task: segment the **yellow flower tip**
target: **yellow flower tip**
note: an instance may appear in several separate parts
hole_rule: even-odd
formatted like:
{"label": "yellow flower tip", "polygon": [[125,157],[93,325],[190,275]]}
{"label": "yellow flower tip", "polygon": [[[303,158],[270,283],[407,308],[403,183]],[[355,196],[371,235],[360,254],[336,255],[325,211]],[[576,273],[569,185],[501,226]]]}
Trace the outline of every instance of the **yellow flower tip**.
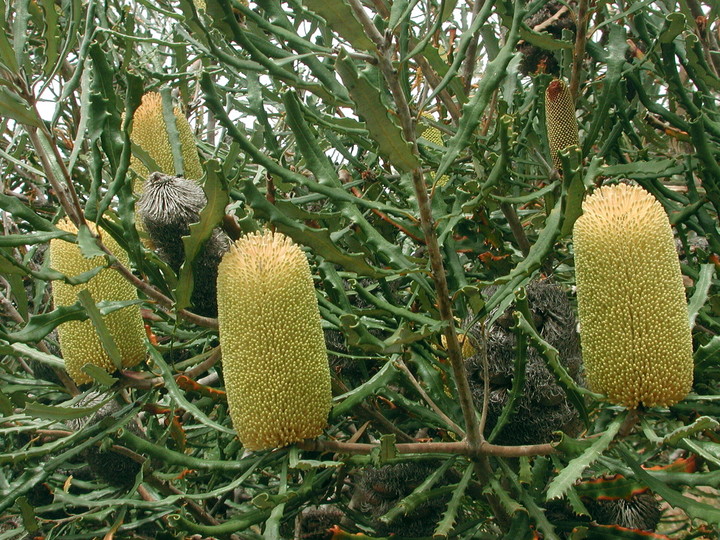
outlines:
{"label": "yellow flower tip", "polygon": [[583,202],[583,215],[575,222],[573,234],[580,329],[584,363],[590,388],[606,394],[611,402],[633,408],[643,405],[667,407],[683,399],[691,389],[693,377],[693,358],[692,341],[684,287],[669,219],[660,203],[641,187],[620,184],[601,188]]}
{"label": "yellow flower tip", "polygon": [[[141,103],[135,111],[130,136],[131,141],[148,153],[158,166],[160,172],[171,175],[176,174],[173,156],[162,108],[162,96],[156,92],[148,92],[143,97]],[[203,174],[192,129],[187,119],[179,108],[174,108],[175,122],[181,145],[181,152],[185,177],[194,180],[199,180]],[[134,156],[131,159],[131,167],[142,179],[146,179],[150,173],[138,158]],[[137,182],[133,189],[140,191],[141,182]]]}
{"label": "yellow flower tip", "polygon": [[[113,373],[116,369],[109,356],[105,351],[90,320],[65,322],[58,326],[58,335],[67,373],[78,385],[93,381],[82,369],[85,364],[92,364]],[[53,299],[56,307],[74,305],[77,301],[77,294],[84,289],[88,289],[95,302],[136,300],[136,289],[114,270],[105,268],[84,284],[73,286],[61,281],[53,282]],[[105,315],[104,321],[120,352],[123,367],[131,368],[146,358],[145,342],[145,331],[139,305],[132,305]],[[50,243],[50,260],[52,268],[69,277],[74,277],[106,263],[103,257],[87,259],[83,256],[78,245],[54,238]],[[126,252],[108,235],[104,235],[103,242],[124,266],[129,263]],[[57,228],[68,232],[77,233],[75,225],[68,219],[58,221]],[[88,224],[92,232],[96,231],[94,224]]]}
{"label": "yellow flower tip", "polygon": [[279,233],[251,233],[236,241],[225,255],[218,268],[218,319],[223,357],[223,368],[230,414],[240,440],[248,451],[275,448],[320,435],[326,424],[331,405],[330,373],[324,337],[310,268],[304,252],[287,237]]}

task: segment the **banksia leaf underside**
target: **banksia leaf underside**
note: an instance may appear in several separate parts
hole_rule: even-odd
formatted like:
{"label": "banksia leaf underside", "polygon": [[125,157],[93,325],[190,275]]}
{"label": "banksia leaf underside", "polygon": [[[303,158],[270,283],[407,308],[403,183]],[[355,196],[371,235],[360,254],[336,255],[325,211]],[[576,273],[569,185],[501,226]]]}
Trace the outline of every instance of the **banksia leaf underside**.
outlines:
{"label": "banksia leaf underside", "polygon": [[[151,92],[144,95],[141,104],[134,112],[132,130],[130,136],[131,141],[145,151],[155,162],[161,173],[172,175],[176,174],[170,140],[163,115],[162,100],[160,93]],[[176,126],[181,144],[181,152],[185,177],[192,180],[199,180],[203,175],[192,129],[186,118],[177,107],[174,112]],[[133,156],[131,160],[132,169],[144,180],[148,178],[149,172],[139,159]]]}
{"label": "banksia leaf underside", "polygon": [[669,406],[683,399],[691,389],[693,374],[692,344],[685,293],[669,220],[660,203],[641,187],[621,185],[601,188],[585,200],[582,215],[576,222],[574,228],[575,263],[582,350],[589,387],[596,391],[606,393],[610,401],[631,408],[639,406]]}
{"label": "banksia leaf underside", "polygon": [[[66,369],[75,382],[79,384],[91,382],[92,378],[82,369],[85,364],[93,364],[111,373],[116,369],[110,357],[104,348],[90,320],[65,322],[58,327],[58,335]],[[53,283],[53,299],[56,307],[72,305],[78,301],[78,292],[87,288],[95,302],[106,301],[128,301],[137,299],[136,289],[113,269],[105,268],[83,285],[74,286],[58,280]],[[145,330],[138,305],[132,305],[106,315],[103,319],[120,353],[123,367],[133,367],[145,359]],[[106,263],[103,257],[96,257],[88,259],[83,256],[78,245],[54,238],[50,243],[50,259],[52,268],[72,278]],[[127,255],[111,237],[105,236],[102,240],[122,264],[129,265]],[[77,234],[77,228],[65,218],[58,223],[58,228]]]}
{"label": "banksia leaf underside", "polygon": [[568,86],[561,80],[555,79],[547,87],[545,99],[546,122],[548,141],[554,168],[561,169],[562,165],[559,155],[559,151],[574,145],[579,145],[578,125],[576,120],[574,103]]}
{"label": "banksia leaf underside", "polygon": [[235,242],[223,259],[218,270],[218,318],[227,396],[233,424],[243,445],[250,451],[280,447],[303,439],[317,437],[325,426],[331,403],[330,374],[325,344],[314,287],[307,258],[300,248],[281,233],[249,234]]}

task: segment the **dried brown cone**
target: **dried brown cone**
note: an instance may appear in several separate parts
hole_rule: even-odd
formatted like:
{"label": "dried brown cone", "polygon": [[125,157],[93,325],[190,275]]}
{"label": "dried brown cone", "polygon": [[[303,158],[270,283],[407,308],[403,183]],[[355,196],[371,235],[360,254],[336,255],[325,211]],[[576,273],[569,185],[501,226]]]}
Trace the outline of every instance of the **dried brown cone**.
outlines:
{"label": "dried brown cone", "polygon": [[563,167],[558,152],[574,145],[579,145],[578,126],[575,114],[575,105],[568,86],[563,80],[555,79],[547,86],[545,103],[547,135],[550,151],[554,166],[559,170]]}

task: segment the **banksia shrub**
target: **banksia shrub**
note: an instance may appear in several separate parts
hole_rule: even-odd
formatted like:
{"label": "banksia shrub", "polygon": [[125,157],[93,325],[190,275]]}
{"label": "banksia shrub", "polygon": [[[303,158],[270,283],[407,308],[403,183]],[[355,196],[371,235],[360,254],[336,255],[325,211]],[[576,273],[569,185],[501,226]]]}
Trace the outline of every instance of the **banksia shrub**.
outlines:
{"label": "banksia shrub", "polygon": [[217,283],[220,341],[223,352],[223,368],[231,419],[241,441],[247,450],[259,450],[279,447],[308,438],[318,437],[326,425],[331,403],[330,377],[327,354],[313,282],[307,258],[300,248],[283,234],[266,232],[247,235],[236,241],[220,263]]}
{"label": "banksia shrub", "polygon": [[[144,150],[156,162],[160,172],[171,175],[176,174],[168,132],[163,114],[162,99],[159,93],[152,92],[144,95],[140,106],[135,110],[130,138],[132,142]],[[174,114],[176,127],[180,139],[184,173],[184,177],[193,180],[199,180],[203,174],[199,159],[192,129],[188,121],[179,108],[174,108]],[[144,181],[150,173],[138,158],[131,158],[131,167]]]}
{"label": "banksia shrub", "polygon": [[[67,321],[58,327],[59,341],[67,372],[77,384],[91,382],[92,378],[82,369],[85,364],[92,364],[113,373],[116,369],[110,357],[105,350],[90,320],[80,321]],[[138,299],[135,288],[113,269],[105,268],[86,283],[74,286],[58,280],[53,283],[53,299],[56,307],[74,305],[77,301],[79,292],[84,289],[88,290],[95,302],[106,301],[126,301]],[[121,355],[123,367],[133,367],[145,359],[145,332],[139,305],[132,305],[113,312],[104,317],[104,321]],[[69,277],[73,277],[105,264],[104,257],[84,258],[78,245],[54,238],[50,243],[50,257],[51,267]],[[130,264],[127,255],[113,239],[107,235],[102,238],[105,245],[124,266]],[[56,225],[63,230],[77,234],[76,225],[64,218]],[[90,225],[91,230],[96,230]]]}
{"label": "banksia shrub", "polygon": [[692,342],[684,288],[670,224],[664,209],[654,197],[640,187],[621,184],[599,189],[583,203],[583,214],[576,222],[574,228],[575,263],[582,350],[589,385],[594,391],[606,393],[610,401],[631,408],[639,406],[669,406],[683,399],[691,388],[693,375]]}
{"label": "banksia shrub", "polygon": [[547,87],[545,98],[546,123],[548,140],[551,156],[555,167],[561,170],[562,164],[558,153],[565,148],[575,145],[579,145],[578,126],[575,114],[575,106],[569,88],[564,81],[555,78]]}

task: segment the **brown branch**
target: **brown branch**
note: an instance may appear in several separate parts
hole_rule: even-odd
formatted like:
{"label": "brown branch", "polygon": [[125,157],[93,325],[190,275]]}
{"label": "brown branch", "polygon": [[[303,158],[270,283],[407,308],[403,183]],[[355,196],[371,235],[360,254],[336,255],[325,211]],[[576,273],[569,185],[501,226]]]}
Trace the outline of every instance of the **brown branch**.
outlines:
{"label": "brown branch", "polygon": [[589,0],[579,0],[576,25],[576,37],[573,57],[571,78],[570,83],[570,92],[574,101],[576,101],[579,93],[580,79],[582,67],[582,63],[584,58],[587,38],[588,16],[588,8]]}
{"label": "brown branch", "polygon": [[531,247],[521,223],[513,206],[505,202],[500,204],[501,211],[505,217],[518,245],[518,246],[525,257],[528,255]]}
{"label": "brown branch", "polygon": [[[472,38],[467,48],[465,57],[463,61],[463,68],[462,77],[464,81],[464,89],[466,94],[470,92],[472,81],[472,77],[474,72],[476,61],[479,38],[479,31]],[[468,26],[472,26],[480,11],[481,7],[487,0],[474,0],[472,8],[472,15],[471,20]]]}
{"label": "brown branch", "polygon": [[[399,443],[394,446],[399,454],[418,454],[439,453],[461,455],[473,458],[490,456],[501,457],[516,457],[546,455],[558,453],[552,443],[530,445],[508,446],[495,445],[484,441],[477,449],[473,450],[466,440],[460,442],[437,442]],[[354,443],[335,441],[307,440],[296,444],[300,449],[308,451],[325,452],[332,452],[340,454],[352,454],[367,455],[379,446],[378,444]]]}

